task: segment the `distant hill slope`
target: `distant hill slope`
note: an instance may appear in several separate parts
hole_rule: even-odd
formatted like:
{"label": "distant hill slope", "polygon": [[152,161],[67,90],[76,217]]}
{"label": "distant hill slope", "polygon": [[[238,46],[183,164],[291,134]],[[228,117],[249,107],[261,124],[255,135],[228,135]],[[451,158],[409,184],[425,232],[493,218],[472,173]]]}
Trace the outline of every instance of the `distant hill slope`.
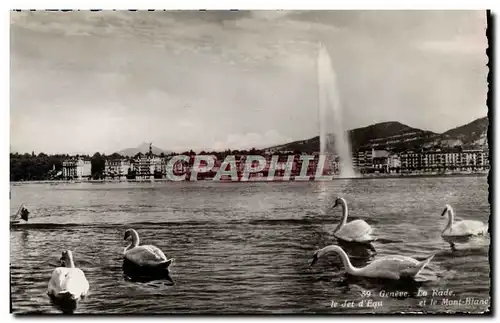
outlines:
{"label": "distant hill slope", "polygon": [[[398,122],[390,121],[392,122],[385,122],[351,130],[348,133],[351,143],[352,149],[357,150],[361,148],[372,148],[382,149],[386,148],[397,149],[403,149],[406,147],[415,147],[420,145],[438,135],[432,132],[414,128],[407,126]],[[314,152],[319,151],[319,135],[310,139],[298,141],[268,148],[270,151],[287,151]]]}
{"label": "distant hill slope", "polygon": [[488,144],[487,135],[489,121],[487,117],[483,117],[475,120],[465,125],[454,128],[447,131],[442,134],[441,137],[444,140],[449,139],[456,140],[460,140],[463,145],[470,146],[484,146]]}
{"label": "distant hill slope", "polygon": [[385,122],[351,130],[349,134],[351,140],[351,144],[354,150],[361,148],[373,148],[384,149],[388,148],[395,149],[401,149],[417,147],[423,144],[427,141],[436,136],[437,134],[433,132],[410,127],[399,122],[392,121],[390,122]]}
{"label": "distant hill slope", "polygon": [[[136,154],[140,152],[140,153],[145,154],[149,152],[149,143],[142,143],[142,144],[135,148],[128,148],[118,151],[117,153],[123,156],[127,156],[131,157],[136,155]],[[152,146],[152,150],[153,154],[158,155],[162,154],[161,153],[167,154],[171,153],[169,151],[163,150],[153,145]]]}
{"label": "distant hill slope", "polygon": [[[485,117],[475,120],[468,124],[449,130],[442,134],[438,134],[431,131],[414,128],[395,121],[385,122],[351,130],[348,133],[353,151],[365,148],[400,150],[405,150],[438,145],[443,147],[459,145],[468,146],[483,146],[487,145],[487,139],[488,119]],[[281,145],[271,147],[266,149],[272,151],[284,151],[315,152],[319,151],[319,135],[310,139],[297,141]]]}

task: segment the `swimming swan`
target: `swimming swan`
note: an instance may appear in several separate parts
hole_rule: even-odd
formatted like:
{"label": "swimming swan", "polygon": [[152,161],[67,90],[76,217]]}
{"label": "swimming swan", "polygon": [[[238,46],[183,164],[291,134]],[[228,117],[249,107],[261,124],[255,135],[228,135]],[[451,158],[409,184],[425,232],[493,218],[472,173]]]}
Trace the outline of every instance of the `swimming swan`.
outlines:
{"label": "swimming swan", "polygon": [[454,212],[452,207],[447,204],[442,212],[441,217],[448,213],[448,223],[444,230],[442,231],[441,235],[445,241],[449,243],[452,250],[456,251],[455,243],[459,242],[464,243],[468,241],[471,237],[476,236],[487,235],[488,227],[483,222],[474,220],[463,220],[454,222]]}
{"label": "swimming swan", "polygon": [[369,243],[376,240],[371,236],[372,232],[372,227],[367,223],[363,220],[358,219],[347,223],[348,211],[347,203],[344,198],[338,197],[335,202],[334,208],[340,204],[342,208],[343,215],[342,220],[336,228],[333,233],[336,238],[348,242]]}
{"label": "swimming swan", "polygon": [[140,266],[161,266],[168,267],[171,263],[173,259],[168,259],[165,255],[160,249],[155,246],[151,245],[145,245],[139,246],[139,236],[137,232],[133,229],[129,229],[125,231],[124,240],[131,238],[132,242],[125,248],[124,253],[124,257],[128,260]]}
{"label": "swimming swan", "polygon": [[330,245],[315,252],[311,264],[311,266],[315,264],[319,258],[332,251],[336,252],[340,256],[348,274],[355,276],[359,276],[371,278],[378,278],[398,280],[402,278],[414,278],[426,267],[435,255],[432,255],[423,261],[419,261],[410,257],[396,255],[383,257],[375,260],[363,268],[356,268],[351,263],[348,256],[341,247],[334,245]]}
{"label": "swimming swan", "polygon": [[78,302],[79,301],[87,296],[89,289],[89,284],[82,270],[75,267],[71,250],[62,251],[61,263],[61,267],[54,269],[53,273],[48,285],[47,293],[57,306],[58,304],[64,312],[71,312],[75,310]]}

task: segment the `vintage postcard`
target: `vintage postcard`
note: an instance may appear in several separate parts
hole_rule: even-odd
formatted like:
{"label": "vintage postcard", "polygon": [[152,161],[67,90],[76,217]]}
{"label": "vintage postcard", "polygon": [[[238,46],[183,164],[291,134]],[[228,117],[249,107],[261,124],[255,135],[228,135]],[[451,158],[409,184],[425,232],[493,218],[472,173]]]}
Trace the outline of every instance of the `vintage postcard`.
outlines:
{"label": "vintage postcard", "polygon": [[327,314],[492,313],[490,224],[491,121],[488,116],[488,11],[236,10],[157,10],[33,11],[15,10],[10,13],[10,259],[11,310],[12,314]]}

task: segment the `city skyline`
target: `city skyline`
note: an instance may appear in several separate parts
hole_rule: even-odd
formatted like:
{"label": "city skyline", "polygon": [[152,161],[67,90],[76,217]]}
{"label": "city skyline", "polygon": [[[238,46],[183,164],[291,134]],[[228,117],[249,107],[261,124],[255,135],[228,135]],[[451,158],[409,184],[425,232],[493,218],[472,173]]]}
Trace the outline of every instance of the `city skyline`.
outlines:
{"label": "city skyline", "polygon": [[325,43],[331,54],[339,80],[345,127],[351,129],[386,121],[397,121],[420,129],[442,132],[486,115],[487,67],[485,26],[485,11],[439,12],[286,12],[278,11],[192,12],[75,12],[69,13],[11,12],[11,146],[17,150],[56,153],[113,152],[150,141],[162,149],[176,151],[201,150],[249,149],[264,142],[266,146],[311,138],[318,134],[315,59],[318,41]]}

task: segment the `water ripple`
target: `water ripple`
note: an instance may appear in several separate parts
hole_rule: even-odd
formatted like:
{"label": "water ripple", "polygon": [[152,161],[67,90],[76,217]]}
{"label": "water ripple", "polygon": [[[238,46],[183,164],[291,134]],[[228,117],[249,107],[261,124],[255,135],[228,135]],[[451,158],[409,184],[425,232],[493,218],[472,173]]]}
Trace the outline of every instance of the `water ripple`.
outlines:
{"label": "water ripple", "polygon": [[[238,314],[277,313],[373,313],[469,311],[480,312],[487,310],[487,305],[465,305],[460,308],[438,305],[419,306],[424,297],[415,295],[416,290],[451,289],[454,293],[450,300],[469,298],[490,300],[489,237],[460,247],[453,253],[439,235],[446,222],[439,214],[446,202],[453,205],[458,217],[487,222],[489,218],[488,185],[485,177],[415,178],[376,180],[336,181],[325,183],[220,183],[208,182],[186,183],[123,183],[56,185],[12,185],[11,214],[24,202],[33,212],[28,224],[11,225],[10,254],[12,309],[17,314],[46,314],[59,313],[50,304],[46,293],[47,283],[63,249],[73,249],[77,266],[84,270],[91,286],[91,295],[80,306],[77,313],[122,314],[169,313]],[[364,219],[375,228],[378,240],[374,242],[378,256],[401,254],[421,259],[435,253],[433,261],[414,285],[396,286],[346,277],[340,258],[333,254],[320,260],[313,267],[309,265],[314,251],[336,241],[332,233],[341,217],[341,210],[332,208],[334,198],[340,195],[347,199],[352,217]],[[175,260],[171,268],[171,275],[175,283],[172,287],[164,282],[135,283],[127,280],[122,273],[123,231],[130,227],[137,229],[143,243],[156,245]],[[384,303],[380,307],[330,308],[331,301],[359,300],[362,292],[370,292],[372,301]],[[381,291],[406,290],[414,293],[405,298],[379,296]],[[372,259],[362,256],[351,259],[354,265],[363,266]]]}

